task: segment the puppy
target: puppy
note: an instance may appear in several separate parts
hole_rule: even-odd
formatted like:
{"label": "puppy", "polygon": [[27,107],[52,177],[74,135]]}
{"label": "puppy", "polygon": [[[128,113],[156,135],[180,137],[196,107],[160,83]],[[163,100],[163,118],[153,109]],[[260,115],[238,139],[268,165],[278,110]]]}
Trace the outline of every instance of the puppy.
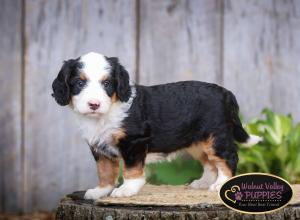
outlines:
{"label": "puppy", "polygon": [[[85,194],[85,199],[96,199],[109,195],[116,197],[131,196],[137,194],[145,183],[144,168],[147,155],[153,155],[160,159],[165,158],[177,151],[184,150],[190,154],[203,165],[204,172],[201,178],[192,182],[189,186],[199,189],[219,190],[222,184],[235,174],[238,160],[236,141],[243,143],[248,146],[256,144],[261,138],[248,134],[243,128],[238,115],[239,108],[235,96],[229,91],[217,85],[198,81],[188,81],[151,86],[134,85],[130,81],[128,73],[116,58],[104,56],[100,54],[91,52],[78,58],[65,61],[52,85],[53,91],[53,96],[58,104],[64,106],[69,105],[76,114],[83,137],[87,142],[96,161],[100,183],[96,188],[87,190]],[[124,160],[123,183],[120,187],[115,188],[119,170],[119,159]]]}

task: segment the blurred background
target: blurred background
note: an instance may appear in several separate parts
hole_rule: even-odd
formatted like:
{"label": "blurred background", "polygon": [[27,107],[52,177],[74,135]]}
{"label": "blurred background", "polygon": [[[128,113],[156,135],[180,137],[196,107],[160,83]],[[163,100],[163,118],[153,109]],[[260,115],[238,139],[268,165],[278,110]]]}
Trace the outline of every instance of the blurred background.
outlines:
{"label": "blurred background", "polygon": [[[67,107],[58,106],[51,96],[51,85],[64,60],[77,57],[92,50],[110,56],[117,56],[131,74],[131,78],[138,83],[147,85],[184,80],[198,80],[217,83],[233,91],[241,107],[241,116],[248,130],[264,137],[264,142],[248,150],[240,147],[240,161],[238,172],[269,172],[284,177],[293,183],[300,182],[300,125],[296,122],[300,120],[300,1],[292,0],[108,0],[0,0],[1,5],[0,22],[0,107],[0,212],[29,212],[39,210],[53,210],[64,195],[73,191],[94,187],[97,183],[95,164],[87,146],[81,139],[74,120]],[[147,166],[147,175],[150,182],[157,184],[184,184],[201,175],[202,169],[198,163],[184,156],[172,162]]]}

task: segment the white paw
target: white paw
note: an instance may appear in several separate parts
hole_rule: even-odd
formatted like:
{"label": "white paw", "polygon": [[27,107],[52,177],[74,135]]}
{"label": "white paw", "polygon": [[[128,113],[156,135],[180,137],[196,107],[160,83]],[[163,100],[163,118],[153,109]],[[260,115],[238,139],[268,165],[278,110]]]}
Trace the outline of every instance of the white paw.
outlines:
{"label": "white paw", "polygon": [[218,169],[218,176],[216,181],[209,187],[209,191],[220,191],[221,188],[224,183],[229,179],[230,179],[230,176],[226,175],[221,169]]}
{"label": "white paw", "polygon": [[195,180],[189,185],[191,188],[198,189],[208,189],[211,183],[202,178],[201,179]]}
{"label": "white paw", "polygon": [[210,185],[214,183],[216,181],[217,177],[217,173],[215,168],[211,167],[211,165],[206,165],[205,167],[204,165],[204,170],[203,174],[201,178],[197,180],[195,180],[189,185],[191,188],[198,189],[208,189]]}
{"label": "white paw", "polygon": [[95,200],[108,195],[113,189],[113,187],[112,186],[102,187],[98,187],[100,186],[96,187],[92,189],[88,189],[85,194],[84,196],[84,200],[85,199],[89,200],[87,199]]}
{"label": "white paw", "polygon": [[143,178],[139,178],[137,179],[124,179],[124,183],[119,187],[113,190],[111,194],[112,197],[129,197],[137,194],[142,187],[145,183],[145,179]]}
{"label": "white paw", "polygon": [[220,191],[221,187],[222,187],[223,183],[219,183],[217,182],[213,184],[209,187],[209,191]]}

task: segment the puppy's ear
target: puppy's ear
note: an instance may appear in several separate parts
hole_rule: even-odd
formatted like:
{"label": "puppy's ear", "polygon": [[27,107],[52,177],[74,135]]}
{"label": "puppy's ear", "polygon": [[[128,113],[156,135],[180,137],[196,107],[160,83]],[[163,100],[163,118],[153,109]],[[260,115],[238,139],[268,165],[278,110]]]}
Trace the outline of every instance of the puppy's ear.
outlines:
{"label": "puppy's ear", "polygon": [[116,93],[118,98],[121,102],[125,102],[128,101],[131,95],[131,88],[129,82],[129,75],[128,73],[123,66],[119,63],[118,58],[114,57],[109,57],[111,58],[107,58],[107,59],[110,64],[111,65],[113,78],[115,79],[115,83]]}
{"label": "puppy's ear", "polygon": [[71,74],[74,69],[76,60],[72,59],[71,60],[65,61],[61,69],[58,74],[57,78],[53,81],[52,85],[53,93],[52,95],[55,99],[58,104],[64,106],[69,104],[70,100],[70,96],[69,79]]}

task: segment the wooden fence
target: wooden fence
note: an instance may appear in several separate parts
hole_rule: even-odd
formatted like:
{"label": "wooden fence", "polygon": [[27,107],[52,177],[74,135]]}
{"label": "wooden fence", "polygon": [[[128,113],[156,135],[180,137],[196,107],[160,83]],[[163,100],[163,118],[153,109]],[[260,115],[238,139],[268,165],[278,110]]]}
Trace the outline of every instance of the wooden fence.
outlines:
{"label": "wooden fence", "polygon": [[0,211],[28,211],[42,209],[53,209],[61,196],[72,191],[95,186],[97,180],[94,162],[86,145],[80,138],[71,114],[67,107],[63,108],[57,105],[51,96],[51,84],[64,59],[75,57],[90,51],[100,52],[110,56],[118,56],[136,81],[143,84],[151,84],[192,79],[218,83],[232,90],[236,95],[241,106],[241,112],[249,118],[258,116],[263,107],[267,106],[278,112],[286,113],[291,112],[298,121],[300,116],[300,1],[293,0],[141,0],[1,0],[0,27],[0,107]]}

